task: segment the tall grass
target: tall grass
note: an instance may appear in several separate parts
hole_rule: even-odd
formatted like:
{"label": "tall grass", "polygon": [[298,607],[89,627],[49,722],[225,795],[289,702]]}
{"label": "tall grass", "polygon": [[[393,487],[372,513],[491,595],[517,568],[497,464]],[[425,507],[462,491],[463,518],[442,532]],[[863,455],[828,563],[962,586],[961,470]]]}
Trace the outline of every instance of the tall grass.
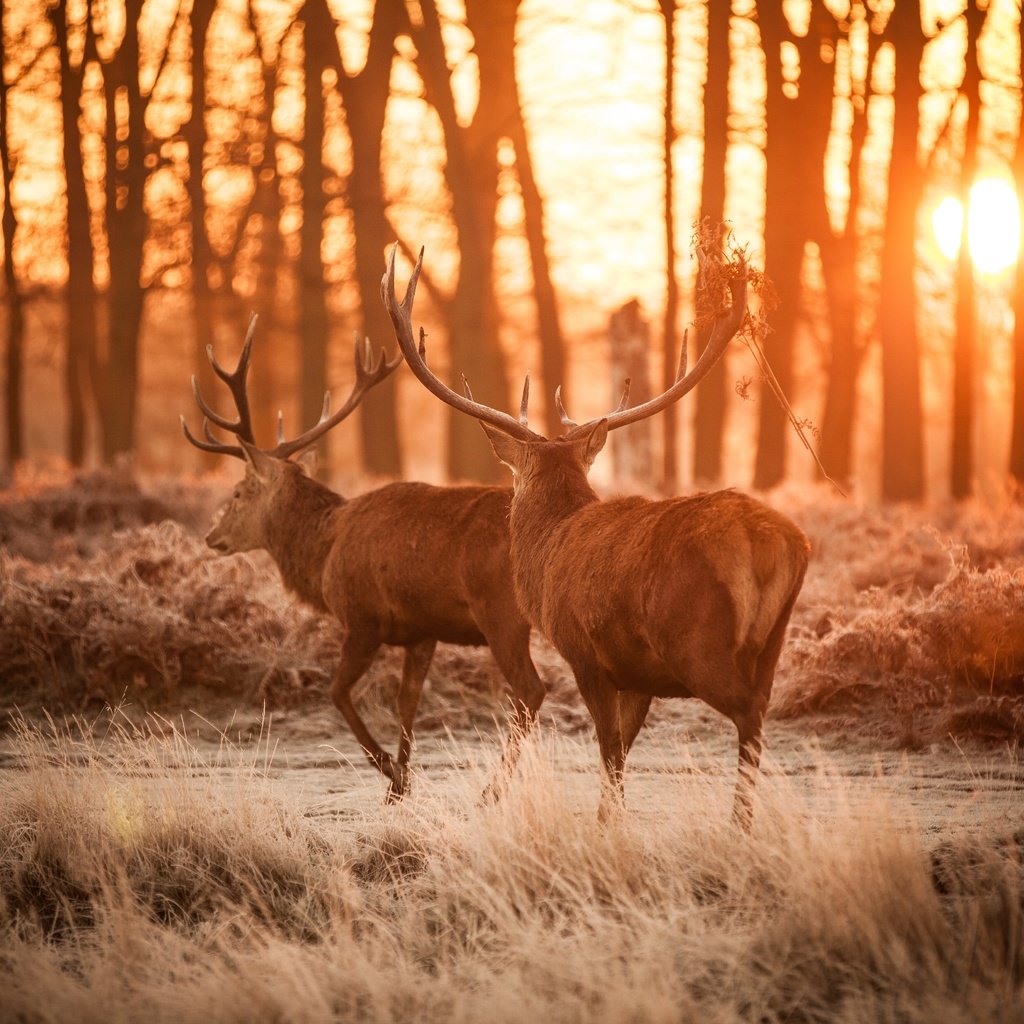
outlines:
{"label": "tall grass", "polygon": [[825,813],[784,779],[768,778],[759,791],[755,833],[747,837],[730,827],[720,785],[697,772],[664,772],[661,807],[628,811],[604,828],[577,799],[559,759],[592,760],[592,752],[546,733],[530,742],[502,803],[482,806],[473,802],[494,763],[483,764],[440,786],[419,785],[412,800],[339,824],[311,817],[267,773],[269,742],[203,757],[177,730],[142,730],[115,719],[110,728],[21,724],[12,749],[15,766],[0,777],[0,1018],[23,1021],[480,1021],[1011,1021],[1024,1015],[1024,914],[1019,834],[950,840],[932,850],[903,809],[879,803],[864,812],[835,785]]}

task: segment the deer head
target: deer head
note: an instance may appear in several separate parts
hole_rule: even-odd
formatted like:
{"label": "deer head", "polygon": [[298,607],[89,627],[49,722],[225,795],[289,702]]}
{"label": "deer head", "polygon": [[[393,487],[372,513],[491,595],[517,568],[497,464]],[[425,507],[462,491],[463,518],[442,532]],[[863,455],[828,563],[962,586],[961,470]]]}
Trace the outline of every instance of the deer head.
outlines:
{"label": "deer head", "polygon": [[467,381],[463,380],[465,395],[459,395],[444,384],[427,367],[425,353],[425,333],[421,327],[418,346],[414,340],[411,313],[423,259],[422,248],[401,302],[395,292],[395,246],[391,251],[381,287],[382,298],[392,320],[399,346],[414,374],[429,391],[450,406],[479,420],[498,458],[511,469],[517,494],[530,482],[542,480],[583,480],[607,439],[608,432],[654,415],[689,392],[714,366],[742,324],[746,311],[747,269],[741,260],[729,282],[731,304],[717,317],[712,335],[694,367],[687,373],[687,340],[685,335],[674,384],[664,392],[639,406],[628,407],[630,382],[627,378],[619,405],[607,415],[579,425],[568,416],[561,401],[560,386],[554,396],[564,432],[551,440],[528,427],[529,376],[525,380],[518,418],[475,402]]}
{"label": "deer head", "polygon": [[[290,441],[285,439],[282,414],[278,415],[277,446],[263,450],[255,444],[247,392],[247,380],[257,316],[251,317],[239,362],[234,371],[228,372],[217,362],[212,345],[206,348],[213,371],[227,384],[233,398],[237,415],[233,421],[221,416],[205,402],[194,374],[191,380],[194,397],[203,416],[203,440],[197,439],[189,429],[183,415],[180,422],[186,439],[198,449],[245,460],[245,474],[221,510],[205,541],[221,554],[237,553],[269,547],[266,526],[270,509],[287,479],[303,474],[308,463],[304,457],[318,440],[355,410],[368,390],[388,377],[402,361],[401,354],[388,363],[384,349],[374,358],[368,338],[361,344],[356,337],[354,355],[356,381],[346,401],[333,415],[330,409],[330,391],[325,394],[322,412],[318,423]],[[225,443],[214,435],[211,424],[235,436],[237,444]]]}

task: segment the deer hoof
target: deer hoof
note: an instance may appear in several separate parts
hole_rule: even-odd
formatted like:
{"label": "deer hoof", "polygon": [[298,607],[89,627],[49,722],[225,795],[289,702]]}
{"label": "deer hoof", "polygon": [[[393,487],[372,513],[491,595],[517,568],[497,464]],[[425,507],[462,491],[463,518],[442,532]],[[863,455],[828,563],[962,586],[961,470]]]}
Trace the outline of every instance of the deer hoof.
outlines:
{"label": "deer hoof", "polygon": [[386,804],[393,804],[402,800],[408,787],[409,779],[408,767],[392,763],[393,774],[389,777],[392,779],[386,798]]}

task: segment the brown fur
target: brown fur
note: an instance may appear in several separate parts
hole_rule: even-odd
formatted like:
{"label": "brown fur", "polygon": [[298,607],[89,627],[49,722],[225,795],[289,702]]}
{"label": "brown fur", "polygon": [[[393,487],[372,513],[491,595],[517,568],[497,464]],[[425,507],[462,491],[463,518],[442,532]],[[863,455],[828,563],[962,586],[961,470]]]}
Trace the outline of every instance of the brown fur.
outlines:
{"label": "brown fur", "polygon": [[588,468],[604,442],[608,428],[601,422],[556,441],[518,439],[483,425],[497,453],[513,470],[515,482],[511,511],[512,565],[519,602],[530,619],[569,662],[595,723],[608,782],[600,811],[604,818],[621,795],[624,760],[645,718],[652,697],[697,697],[731,719],[738,729],[740,748],[740,779],[734,813],[742,823],[750,822],[753,776],[759,762],[762,724],[786,627],[807,566],[809,545],[797,525],[760,502],[730,490],[656,501],[632,497],[601,502],[586,480]]}
{"label": "brown fur", "polygon": [[[342,630],[342,658],[332,687],[333,698],[371,762],[391,779],[390,798],[400,797],[406,788],[413,719],[437,641],[469,645],[489,645],[514,694],[514,730],[505,754],[506,770],[516,761],[519,739],[532,725],[546,692],[529,655],[529,624],[517,606],[513,591],[509,552],[509,489],[493,487],[437,487],[419,483],[394,483],[348,501],[307,476],[297,464],[250,451],[247,471],[206,540],[222,553],[264,548],[274,557],[286,586],[309,604],[336,617]],[[369,732],[351,701],[351,690],[371,664],[382,643],[406,648],[398,703],[402,726],[397,758],[385,752]]]}

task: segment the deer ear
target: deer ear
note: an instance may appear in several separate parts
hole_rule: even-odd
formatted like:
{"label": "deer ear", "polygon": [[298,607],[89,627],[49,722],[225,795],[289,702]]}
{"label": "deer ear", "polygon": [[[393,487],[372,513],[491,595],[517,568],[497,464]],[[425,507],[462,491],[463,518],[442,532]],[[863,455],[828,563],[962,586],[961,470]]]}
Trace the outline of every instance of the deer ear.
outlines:
{"label": "deer ear", "polygon": [[584,444],[584,459],[588,467],[593,464],[596,457],[603,448],[606,442],[608,434],[608,424],[607,419],[601,419],[594,426],[586,438]]}
{"label": "deer ear", "polygon": [[245,454],[247,464],[260,479],[269,479],[276,467],[276,460],[259,449],[242,439],[238,439]]}
{"label": "deer ear", "polygon": [[315,478],[318,464],[318,458],[316,448],[310,448],[296,457],[293,461],[300,466],[300,467],[307,476]]}
{"label": "deer ear", "polygon": [[482,427],[497,458],[514,472],[518,471],[522,458],[524,447],[523,443],[486,423],[480,421]]}

